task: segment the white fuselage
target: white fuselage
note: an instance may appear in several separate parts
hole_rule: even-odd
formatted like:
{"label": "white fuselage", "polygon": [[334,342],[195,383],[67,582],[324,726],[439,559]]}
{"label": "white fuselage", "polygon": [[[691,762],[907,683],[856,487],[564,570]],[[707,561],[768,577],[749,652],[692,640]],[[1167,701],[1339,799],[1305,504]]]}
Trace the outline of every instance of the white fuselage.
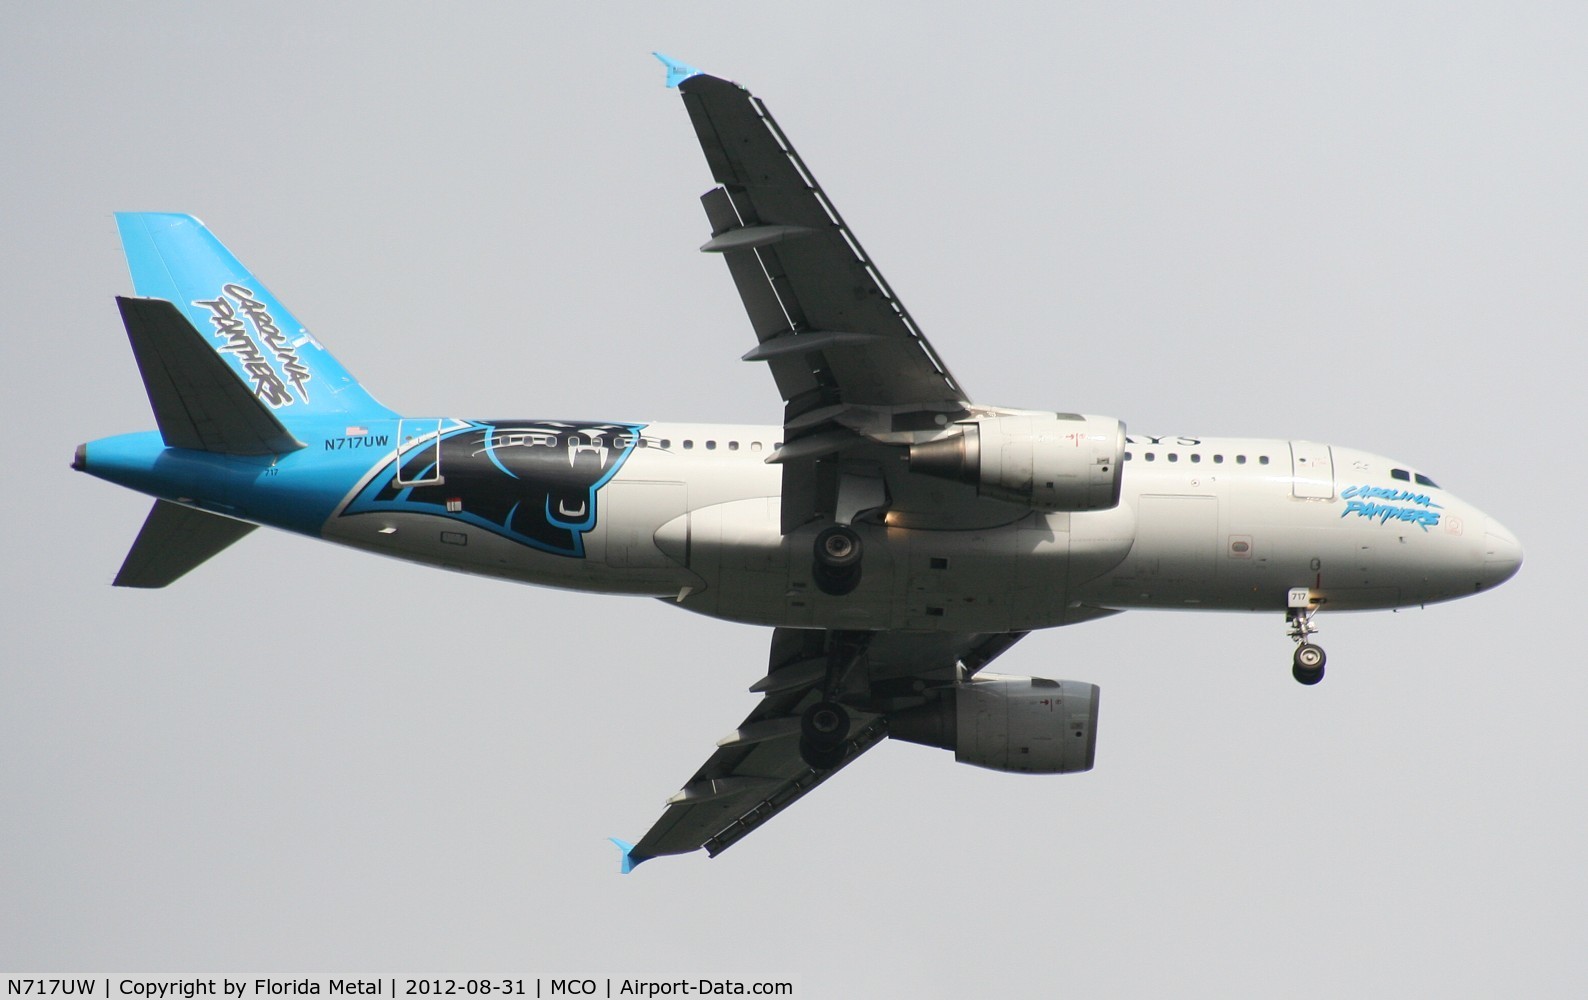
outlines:
{"label": "white fuselage", "polygon": [[[671,598],[689,610],[725,619],[774,626],[1003,632],[1063,625],[1127,607],[1283,611],[1290,590],[1305,587],[1313,604],[1333,610],[1412,606],[1460,597],[1503,582],[1521,560],[1518,544],[1499,524],[1400,463],[1352,449],[1270,439],[1132,437],[1117,508],[1085,513],[1041,513],[988,502],[982,528],[947,530],[912,525],[909,510],[892,510],[880,523],[856,522],[865,551],[862,583],[845,597],[828,596],[812,584],[810,552],[818,524],[783,534],[780,528],[781,467],[765,462],[781,441],[781,427],[749,425],[650,424],[616,475],[598,489],[596,524],[584,534],[582,557],[540,552],[487,530],[440,529],[432,516],[394,511],[330,517],[322,533],[333,541],[449,568],[550,586]],[[939,488],[978,504],[971,487],[943,482]]]}

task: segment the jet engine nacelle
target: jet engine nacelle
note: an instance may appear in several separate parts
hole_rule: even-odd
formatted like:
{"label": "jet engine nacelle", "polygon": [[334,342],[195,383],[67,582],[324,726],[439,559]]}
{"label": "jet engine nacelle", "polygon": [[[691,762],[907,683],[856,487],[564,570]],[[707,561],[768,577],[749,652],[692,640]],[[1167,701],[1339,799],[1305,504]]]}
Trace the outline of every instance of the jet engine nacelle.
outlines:
{"label": "jet engine nacelle", "polygon": [[995,770],[1032,773],[1064,773],[1090,770],[1094,764],[1099,687],[1087,683],[985,673],[943,692],[935,702],[888,715],[889,735],[905,741],[954,750],[957,761]]}
{"label": "jet engine nacelle", "polygon": [[1111,509],[1119,504],[1126,439],[1124,424],[1114,418],[1054,413],[1019,415],[996,415],[965,422],[954,435],[909,447],[910,471],[975,485],[980,495],[1022,504],[1043,512],[1072,512]]}

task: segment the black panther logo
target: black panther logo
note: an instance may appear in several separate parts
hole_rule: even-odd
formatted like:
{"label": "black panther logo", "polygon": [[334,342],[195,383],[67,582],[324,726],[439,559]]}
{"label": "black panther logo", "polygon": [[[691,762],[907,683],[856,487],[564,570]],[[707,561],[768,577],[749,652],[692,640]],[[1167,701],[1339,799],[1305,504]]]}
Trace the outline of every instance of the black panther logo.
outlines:
{"label": "black panther logo", "polygon": [[388,510],[434,514],[481,527],[544,551],[582,558],[584,534],[596,525],[598,490],[616,473],[635,446],[643,425],[532,420],[475,422],[443,433],[438,447],[433,441],[413,445],[374,477],[345,509],[344,516]]}

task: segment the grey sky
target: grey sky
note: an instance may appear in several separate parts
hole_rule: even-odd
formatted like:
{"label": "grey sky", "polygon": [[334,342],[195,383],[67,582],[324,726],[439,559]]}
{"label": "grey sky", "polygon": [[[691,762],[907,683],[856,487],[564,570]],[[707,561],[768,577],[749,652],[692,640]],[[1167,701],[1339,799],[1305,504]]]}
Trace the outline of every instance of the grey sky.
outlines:
{"label": "grey sky", "polygon": [[[1569,576],[1582,562],[1580,434],[1588,246],[1587,14],[1581,4],[985,5],[927,14],[914,4],[644,5],[545,16],[523,6],[270,5],[12,5],[0,14],[0,405],[14,442],[0,564],[7,649],[0,675],[0,968],[798,977],[806,996],[1580,995],[1586,982],[1588,695]],[[1330,675],[1316,690],[1295,685],[1280,617],[1137,613],[1031,637],[998,668],[1102,685],[1098,766],[1090,774],[1036,779],[960,767],[944,752],[887,744],[722,857],[657,860],[622,879],[607,834],[635,837],[752,703],[768,635],[647,603],[465,579],[263,531],[164,592],[108,587],[149,503],[66,468],[77,442],[153,424],[111,297],[130,290],[110,213],[123,209],[197,213],[382,401],[400,410],[470,415],[777,421],[780,402],[765,371],[737,361],[752,337],[722,262],[699,254],[709,173],[651,48],[745,83],[764,99],[962,384],[981,402],[1115,414],[1140,433],[1261,434],[1335,441],[1404,459],[1507,524],[1527,548],[1523,573],[1495,594],[1423,611],[1321,617]]]}

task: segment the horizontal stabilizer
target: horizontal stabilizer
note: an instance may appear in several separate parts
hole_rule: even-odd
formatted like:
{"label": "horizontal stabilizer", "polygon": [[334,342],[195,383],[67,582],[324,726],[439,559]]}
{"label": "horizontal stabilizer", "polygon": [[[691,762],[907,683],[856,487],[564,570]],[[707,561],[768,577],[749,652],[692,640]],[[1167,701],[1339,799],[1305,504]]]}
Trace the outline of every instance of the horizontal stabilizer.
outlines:
{"label": "horizontal stabilizer", "polygon": [[257,526],[163,500],[157,499],[113,583],[117,586],[135,588],[158,588],[166,586],[201,564],[253,530]]}
{"label": "horizontal stabilizer", "polygon": [[205,338],[173,304],[165,300],[116,297],[162,438],[167,446],[233,455],[283,454],[305,447],[277,419],[268,406],[248,389]]}

